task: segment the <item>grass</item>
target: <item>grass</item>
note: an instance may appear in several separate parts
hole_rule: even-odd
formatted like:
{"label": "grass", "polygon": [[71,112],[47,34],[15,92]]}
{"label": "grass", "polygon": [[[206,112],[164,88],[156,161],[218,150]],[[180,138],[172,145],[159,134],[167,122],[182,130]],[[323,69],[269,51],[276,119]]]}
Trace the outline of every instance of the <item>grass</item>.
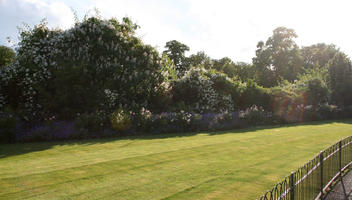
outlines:
{"label": "grass", "polygon": [[313,157],[322,150],[343,138],[352,134],[352,120],[347,121],[331,121],[281,127],[261,127],[223,132],[176,135],[175,134],[132,138],[43,143],[11,144],[0,145],[0,199],[173,199],[257,199],[267,190]]}

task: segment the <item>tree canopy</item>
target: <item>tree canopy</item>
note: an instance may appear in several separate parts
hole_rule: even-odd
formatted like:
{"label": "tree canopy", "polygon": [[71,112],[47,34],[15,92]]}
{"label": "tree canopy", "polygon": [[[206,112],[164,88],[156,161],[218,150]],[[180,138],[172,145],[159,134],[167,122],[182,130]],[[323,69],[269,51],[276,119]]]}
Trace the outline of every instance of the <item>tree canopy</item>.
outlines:
{"label": "tree canopy", "polygon": [[294,40],[297,36],[294,30],[283,27],[278,27],[273,31],[273,35],[267,39],[265,43],[261,41],[257,44],[256,56],[253,60],[253,64],[256,66],[258,74],[258,82],[265,87],[269,87],[277,85],[281,80],[287,80],[293,82],[297,77],[303,70],[302,65],[302,60],[299,49],[297,45]]}
{"label": "tree canopy", "polygon": [[16,57],[15,51],[11,48],[4,46],[0,46],[0,68],[3,67],[7,66],[8,65],[14,61],[15,59],[15,55]]}
{"label": "tree canopy", "polygon": [[167,42],[165,46],[166,50],[164,52],[174,63],[174,64],[179,75],[179,76],[183,76],[185,72],[189,69],[189,65],[185,56],[185,52],[190,50],[190,48],[186,45],[178,41],[174,40]]}

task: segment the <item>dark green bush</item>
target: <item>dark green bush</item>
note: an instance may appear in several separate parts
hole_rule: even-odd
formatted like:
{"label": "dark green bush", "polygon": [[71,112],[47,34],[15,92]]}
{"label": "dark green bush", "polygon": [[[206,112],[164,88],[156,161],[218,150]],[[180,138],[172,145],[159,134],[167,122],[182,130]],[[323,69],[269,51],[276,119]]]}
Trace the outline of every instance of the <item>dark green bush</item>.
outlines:
{"label": "dark green bush", "polygon": [[268,123],[271,117],[271,113],[265,112],[263,108],[262,107],[258,107],[255,105],[243,111],[240,113],[240,117],[244,119],[247,125],[248,124],[249,126],[258,125],[262,125]]}
{"label": "dark green bush", "polygon": [[2,114],[0,114],[0,142],[14,142],[16,138],[16,131],[17,120],[12,114],[4,113]]}
{"label": "dark green bush", "polygon": [[96,132],[101,131],[107,126],[106,121],[107,119],[103,116],[101,112],[96,112],[92,113],[88,113],[78,114],[75,120],[75,126],[80,130],[83,132]]}
{"label": "dark green bush", "polygon": [[253,80],[247,80],[249,81],[243,83],[241,87],[241,91],[239,106],[240,104],[240,109],[245,109],[255,105],[262,107],[267,110],[271,110],[272,102],[271,93],[270,95],[270,90],[267,89],[260,86]]}
{"label": "dark green bush", "polygon": [[317,111],[321,117],[325,120],[337,119],[343,116],[339,116],[340,109],[335,105],[323,104],[324,105],[320,105],[317,109]]}

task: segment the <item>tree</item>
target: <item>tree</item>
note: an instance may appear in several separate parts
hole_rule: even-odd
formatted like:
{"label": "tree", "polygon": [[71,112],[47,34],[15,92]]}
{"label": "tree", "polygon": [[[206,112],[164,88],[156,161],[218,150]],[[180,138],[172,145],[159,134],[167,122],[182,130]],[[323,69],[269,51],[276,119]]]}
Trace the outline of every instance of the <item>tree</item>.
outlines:
{"label": "tree", "polygon": [[[241,81],[246,81],[250,79],[255,79],[255,71],[256,73],[255,67],[254,65],[242,62],[237,62],[235,65],[235,71],[233,75],[232,74],[232,78],[236,74]],[[225,73],[229,74],[226,71],[226,69],[224,69]]]}
{"label": "tree", "polygon": [[329,92],[327,87],[323,80],[317,77],[314,78],[308,81],[307,86],[307,91],[308,103],[311,105],[315,106],[328,102],[328,94]]}
{"label": "tree", "polygon": [[223,57],[225,58],[217,59],[219,60],[215,59],[213,61],[213,68],[219,71],[224,71],[225,68],[228,68],[228,65],[233,65],[233,61],[229,58],[227,57]]}
{"label": "tree", "polygon": [[13,49],[10,48],[5,46],[0,46],[0,67],[4,67],[4,66],[8,65],[15,60],[15,55],[16,55]]}
{"label": "tree", "polygon": [[255,79],[256,79],[258,84],[265,87],[271,87],[277,85],[277,80],[275,79],[274,72],[272,67],[272,63],[271,56],[270,57],[271,52],[270,51],[265,49],[264,44],[264,42],[260,41],[257,45],[256,56],[257,57],[253,58],[253,63],[255,66],[256,71],[255,75]]}
{"label": "tree", "polygon": [[303,64],[306,70],[307,69],[311,69],[315,66],[318,66],[319,68],[324,67],[328,63],[330,59],[332,59],[337,52],[339,52],[335,45],[332,44],[328,45],[323,43],[320,43],[309,46],[303,47],[302,46],[301,53],[303,60]]}
{"label": "tree", "polygon": [[211,58],[207,55],[206,55],[204,51],[199,51],[201,52],[197,52],[197,54],[192,54],[192,55],[188,57],[188,64],[191,66],[201,66],[205,68],[206,69],[210,69],[212,66],[212,62]]}
{"label": "tree", "polygon": [[252,62],[256,65],[258,73],[259,83],[264,86],[268,87],[276,85],[283,79],[288,81],[293,82],[301,72],[303,72],[302,64],[302,60],[299,49],[294,40],[297,36],[294,30],[283,27],[278,27],[273,31],[273,35],[265,42],[260,41],[257,46],[256,55]]}
{"label": "tree", "polygon": [[175,40],[174,40],[167,42],[165,46],[166,50],[164,52],[174,63],[175,66],[179,77],[183,76],[185,72],[189,69],[189,65],[185,56],[185,52],[190,50],[188,46],[179,42]]}
{"label": "tree", "polygon": [[344,53],[340,52],[334,56],[334,58],[329,61],[327,66],[328,68],[328,83],[329,87],[332,92],[331,97],[332,103],[340,105],[344,105],[344,106],[352,104],[352,65],[350,60]]}

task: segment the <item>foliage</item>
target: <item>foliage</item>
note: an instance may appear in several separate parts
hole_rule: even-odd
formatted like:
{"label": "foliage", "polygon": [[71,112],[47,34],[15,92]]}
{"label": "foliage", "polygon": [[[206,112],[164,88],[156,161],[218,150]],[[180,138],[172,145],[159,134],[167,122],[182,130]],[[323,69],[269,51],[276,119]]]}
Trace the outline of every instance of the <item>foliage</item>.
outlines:
{"label": "foliage", "polygon": [[302,66],[302,60],[299,49],[293,39],[297,37],[297,36],[293,29],[289,29],[284,27],[278,27],[273,31],[273,35],[265,42],[259,42],[257,46],[256,55],[253,59],[253,63],[257,69],[257,73],[259,84],[268,87],[274,86],[278,84],[282,79],[292,82],[296,79],[299,74],[303,71]]}
{"label": "foliage", "polygon": [[317,109],[318,114],[324,118],[325,120],[328,119],[330,120],[335,119],[339,119],[344,117],[341,115],[341,111],[344,112],[338,106],[334,105],[330,105],[326,103],[318,106]]}
{"label": "foliage", "polygon": [[318,105],[329,102],[328,101],[328,97],[329,93],[327,86],[321,79],[315,78],[316,79],[309,80],[308,83],[307,87],[308,87],[307,91],[308,103],[311,105]]}
{"label": "foliage", "polygon": [[332,59],[337,52],[339,52],[335,45],[332,44],[328,45],[323,43],[319,43],[310,46],[302,47],[300,51],[301,51],[301,55],[303,59],[303,64],[306,70],[307,69],[311,69],[317,66],[321,68],[327,65],[330,59]]}
{"label": "foliage", "polygon": [[15,53],[13,49],[5,46],[0,46],[0,68],[4,67],[12,63],[13,62],[14,62],[16,54]]}
{"label": "foliage", "polygon": [[169,109],[172,105],[172,91],[171,93],[172,87],[172,82],[176,80],[177,78],[177,72],[176,67],[173,63],[171,59],[165,54],[162,55],[161,66],[161,74],[163,78],[163,81],[158,88],[157,92],[156,92],[151,96],[150,101],[148,108],[154,111],[158,112],[162,112]]}
{"label": "foliage", "polygon": [[255,105],[253,105],[245,110],[240,112],[239,116],[244,119],[247,124],[251,126],[255,125],[274,124],[279,123],[280,121],[280,119],[276,116],[275,116],[270,112],[265,111],[262,107],[259,107]]}
{"label": "foliage", "polygon": [[327,83],[327,72],[326,68],[319,69],[315,68],[316,69],[309,70],[305,75],[299,76],[299,79],[293,84],[297,87],[295,87],[295,92],[300,94],[298,95],[302,95],[305,100],[303,103],[306,105],[311,105],[315,106],[324,104],[328,103],[330,95],[330,92]]}
{"label": "foliage", "polygon": [[233,65],[233,61],[229,58],[227,57],[223,57],[225,58],[222,58],[218,60],[214,59],[216,60],[213,60],[213,69],[215,69],[219,71],[225,71],[223,70],[227,68],[232,65]]}
{"label": "foliage", "polygon": [[[157,92],[163,80],[161,72],[161,59],[155,49],[142,43],[138,38],[134,36],[137,26],[125,17],[121,23],[115,19],[105,20],[95,17],[91,17],[65,31],[48,29],[44,22],[31,29],[21,31],[21,39],[17,50],[18,54],[16,62],[1,73],[5,84],[1,89],[2,99],[16,109],[24,110],[28,118],[43,118],[47,115],[56,114],[58,118],[71,119],[75,117],[76,113],[93,112],[101,109],[109,111],[120,107],[132,110],[137,110],[141,107],[148,106],[151,97]],[[106,95],[106,91],[115,96],[114,102],[104,103],[112,99]],[[15,92],[9,89],[15,85]]]}
{"label": "foliage", "polygon": [[78,114],[76,118],[75,119],[75,125],[82,131],[89,131],[96,132],[104,130],[104,129],[107,125],[106,123],[107,119],[105,118],[107,118],[101,110],[100,112],[88,113]]}
{"label": "foliage", "polygon": [[205,76],[206,70],[201,68],[193,68],[187,72],[184,77],[173,82],[172,85],[173,101],[184,104],[184,109],[188,111],[194,111],[202,113],[206,112],[221,111],[232,111],[233,109],[231,94],[222,94],[217,92],[213,81],[212,80],[216,79],[217,74],[212,74],[211,76],[212,78]]}
{"label": "foliage", "polygon": [[244,82],[250,80],[254,80],[255,78],[255,67],[254,65],[242,62],[237,62],[239,63],[235,63],[233,68],[226,68],[224,69],[224,73],[228,74],[229,77],[233,77],[237,76],[240,80]]}
{"label": "foliage", "polygon": [[327,65],[328,69],[328,84],[332,92],[331,97],[331,99],[332,103],[343,106],[352,105],[352,65],[350,59],[348,59],[346,55],[342,53],[337,53],[328,63]]}
{"label": "foliage", "polygon": [[182,77],[189,68],[190,66],[187,62],[187,60],[185,56],[185,52],[188,51],[189,51],[189,47],[186,45],[181,43],[181,42],[174,40],[167,42],[165,46],[166,50],[164,52],[173,62],[175,64],[178,76],[178,77]]}
{"label": "foliage", "polygon": [[[203,51],[185,57],[189,47],[175,40],[167,42],[162,56],[151,45],[145,45],[136,35],[137,25],[126,17],[119,21],[113,18],[109,20],[96,16],[77,21],[75,25],[67,30],[49,29],[45,21],[33,27],[26,27],[20,31],[20,41],[15,53],[12,49],[0,46],[0,105],[1,141],[28,141],[109,136],[122,133],[127,134],[138,132],[179,132],[203,130],[220,130],[248,125],[255,125],[329,119],[352,116],[352,67],[351,60],[332,44],[328,45],[321,43],[301,48],[293,41],[297,36],[293,29],[278,27],[266,41],[258,43],[253,63],[234,62],[230,58],[212,59]],[[10,114],[4,111],[11,110]]]}
{"label": "foliage", "polygon": [[245,82],[241,82],[240,86],[240,90],[241,92],[239,98],[239,103],[238,103],[241,109],[245,109],[251,107],[255,105],[262,107],[267,110],[271,110],[271,103],[272,105],[271,98],[271,94],[269,90],[260,86],[253,80],[249,79],[249,80]]}
{"label": "foliage", "polygon": [[111,125],[113,129],[120,132],[125,131],[127,131],[131,126],[131,117],[129,112],[122,109],[119,109],[117,110],[111,114],[110,119]]}
{"label": "foliage", "polygon": [[147,110],[144,110],[138,118],[134,118],[134,123],[132,124],[137,124],[137,130],[142,133],[168,133],[183,132],[196,131],[219,130],[223,130],[240,127],[244,125],[238,115],[238,112],[207,113],[200,114],[196,113],[182,111],[178,112],[165,112],[158,114],[153,114]]}
{"label": "foliage", "polygon": [[18,121],[14,115],[10,112],[3,112],[5,113],[0,113],[0,143],[5,142],[12,142],[16,141],[16,132],[18,131],[17,128],[17,121]]}
{"label": "foliage", "polygon": [[209,68],[210,70],[213,66],[213,62],[209,56],[204,53],[206,52],[203,51],[201,51],[191,55],[187,58],[189,66],[190,67],[195,67],[199,66],[203,67],[208,70]]}

